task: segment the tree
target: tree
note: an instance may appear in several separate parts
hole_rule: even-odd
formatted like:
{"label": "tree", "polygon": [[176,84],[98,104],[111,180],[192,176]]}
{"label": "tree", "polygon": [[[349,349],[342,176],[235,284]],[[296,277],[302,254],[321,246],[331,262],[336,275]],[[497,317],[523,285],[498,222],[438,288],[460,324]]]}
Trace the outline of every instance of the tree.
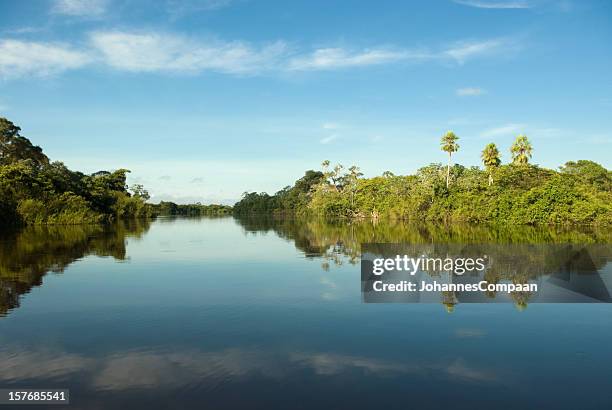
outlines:
{"label": "tree", "polygon": [[343,180],[343,186],[348,186],[349,188],[351,200],[351,207],[354,207],[354,198],[357,188],[357,182],[359,178],[364,175],[361,173],[359,167],[353,165],[348,169],[348,173],[344,175]]}
{"label": "tree", "polygon": [[146,190],[142,184],[133,184],[130,188],[130,189],[135,197],[137,197],[141,198],[145,201],[149,200],[150,199],[150,195],[148,191]]}
{"label": "tree", "polygon": [[520,134],[516,139],[510,150],[512,155],[513,160],[513,164],[524,165],[528,163],[532,155],[532,147],[526,135]]}
{"label": "tree", "polygon": [[592,185],[603,190],[612,191],[612,172],[600,165],[592,161],[586,160],[579,160],[575,162],[573,161],[568,162],[563,166],[560,167],[561,173],[575,176],[577,178],[583,182]]}
{"label": "tree", "polygon": [[35,146],[26,138],[18,133],[22,130],[8,119],[0,117],[0,165],[6,165],[23,160],[32,160],[35,166],[47,165],[50,161],[39,146]]}
{"label": "tree", "polygon": [[336,191],[340,191],[343,187],[342,181],[344,176],[340,173],[344,168],[342,164],[338,164],[332,169],[334,170],[329,170],[330,160],[326,160],[322,162],[323,174],[323,181],[330,183],[331,180],[331,184],[335,189]]}
{"label": "tree", "polygon": [[485,167],[489,173],[489,187],[493,182],[493,172],[501,163],[499,151],[494,143],[489,143],[484,149],[481,154],[482,161]]}
{"label": "tree", "polygon": [[317,185],[324,178],[324,174],[320,171],[308,170],[303,177],[299,179],[295,182],[294,187],[298,192],[305,193],[309,193],[313,186]]}
{"label": "tree", "polygon": [[453,153],[458,151],[459,147],[457,143],[458,138],[452,131],[448,131],[441,139],[441,149],[449,154],[449,158],[447,167],[446,186],[448,189],[450,178],[450,171],[452,155]]}

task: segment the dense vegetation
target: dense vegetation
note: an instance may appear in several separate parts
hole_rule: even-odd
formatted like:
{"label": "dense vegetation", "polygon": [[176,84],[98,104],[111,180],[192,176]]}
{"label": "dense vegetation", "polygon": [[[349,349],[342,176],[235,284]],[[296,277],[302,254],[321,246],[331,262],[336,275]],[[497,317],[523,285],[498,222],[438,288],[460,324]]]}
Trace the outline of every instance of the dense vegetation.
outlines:
{"label": "dense vegetation", "polygon": [[70,170],[62,162],[51,162],[41,149],[20,134],[20,128],[5,118],[0,118],[0,226],[23,224],[69,224],[106,222],[127,217],[147,217],[152,215],[213,216],[233,213],[237,215],[260,214],[312,214],[328,217],[414,219],[435,221],[496,222],[519,224],[560,224],[564,223],[612,225],[612,172],[594,162],[583,160],[567,163],[558,170],[545,169],[529,163],[533,149],[526,135],[519,135],[510,149],[512,163],[503,165],[496,144],[488,144],[481,153],[483,168],[452,164],[452,156],[459,150],[458,137],[450,131],[441,138],[441,150],[448,154],[448,165],[434,163],[419,169],[415,175],[397,176],[389,172],[375,178],[365,178],[355,165],[346,170],[339,164],[332,168],[329,161],[324,161],[322,171],[310,170],[292,186],[287,186],[273,195],[265,193],[246,193],[234,207],[202,204],[180,205],[170,202],[161,202],[156,205],[146,204],[150,194],[140,185],[126,187],[127,170],[101,171],[89,175]]}
{"label": "dense vegetation", "polygon": [[193,204],[177,204],[172,202],[162,201],[158,204],[151,205],[155,215],[168,216],[213,216],[232,215],[232,206],[214,204],[208,205],[203,205],[199,203]]}
{"label": "dense vegetation", "polygon": [[303,177],[296,181],[293,187],[287,186],[273,195],[269,195],[266,193],[245,192],[241,200],[234,205],[233,210],[234,214],[239,215],[256,214],[277,213],[288,213],[292,214],[302,211],[308,207],[312,197],[312,192],[315,187],[321,183],[324,177],[324,173],[316,171],[308,170]]}
{"label": "dense vegetation", "polygon": [[583,224],[612,225],[612,172],[594,162],[585,160],[568,162],[557,171],[530,164],[533,149],[526,136],[520,135],[510,149],[513,159],[511,164],[502,165],[499,152],[495,144],[487,144],[482,153],[484,169],[451,164],[452,154],[459,150],[458,137],[450,131],[442,137],[441,149],[450,155],[448,166],[437,163],[420,168],[415,175],[397,176],[389,172],[375,178],[364,178],[355,165],[346,171],[341,164],[331,168],[328,160],[323,163],[323,172],[308,171],[293,187],[287,187],[273,195],[262,193],[246,193],[234,207],[234,212],[239,215],[255,213],[282,213],[311,214],[329,217],[361,218],[365,217],[438,221],[495,222],[518,224]]}
{"label": "dense vegetation", "polygon": [[141,185],[135,185],[129,193],[126,181],[127,169],[120,169],[112,172],[100,171],[90,175],[68,169],[63,163],[50,161],[39,146],[35,146],[26,138],[20,135],[20,128],[5,118],[0,118],[0,226],[27,224],[69,224],[105,222],[130,217],[147,217],[152,211],[145,201],[150,197]]}

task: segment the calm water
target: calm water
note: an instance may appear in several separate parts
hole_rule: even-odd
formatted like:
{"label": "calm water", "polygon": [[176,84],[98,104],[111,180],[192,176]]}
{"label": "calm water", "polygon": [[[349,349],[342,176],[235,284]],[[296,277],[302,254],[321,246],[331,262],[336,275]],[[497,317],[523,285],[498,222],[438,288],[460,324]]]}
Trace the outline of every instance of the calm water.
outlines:
{"label": "calm water", "polygon": [[0,241],[0,387],[71,388],[71,409],[302,408],[395,408],[612,409],[611,371],[612,367],[612,305],[608,304],[475,304],[459,304],[451,311],[441,304],[362,304],[360,295],[359,244],[363,242],[547,243],[554,242],[610,243],[611,231],[519,228],[514,230],[479,227],[408,226],[379,223],[333,224],[311,221],[221,218],[162,220],[105,227],[92,226],[31,228],[16,234],[5,234]]}

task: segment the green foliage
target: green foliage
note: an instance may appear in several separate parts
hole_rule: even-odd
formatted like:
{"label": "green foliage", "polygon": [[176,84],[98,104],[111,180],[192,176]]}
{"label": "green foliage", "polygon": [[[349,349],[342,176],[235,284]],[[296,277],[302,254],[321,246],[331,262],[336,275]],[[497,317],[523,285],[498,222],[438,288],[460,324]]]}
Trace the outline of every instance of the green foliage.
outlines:
{"label": "green foliage", "polygon": [[484,149],[481,154],[481,157],[485,168],[494,168],[500,166],[501,162],[500,155],[499,151],[494,143],[489,143]]}
{"label": "green foliage", "polygon": [[[293,187],[287,186],[272,196],[266,193],[246,192],[243,195],[241,200],[234,205],[233,209],[233,213],[237,215],[274,213],[301,213],[306,211],[311,200],[314,189],[326,178],[332,178],[332,174],[312,170],[308,170],[303,177],[297,180]],[[341,185],[346,182],[340,180],[338,172],[333,173],[334,186],[339,190]],[[358,169],[353,171],[358,173]]]}
{"label": "green foliage", "polygon": [[162,201],[158,204],[151,205],[155,215],[168,216],[215,216],[230,215],[232,212],[232,206],[214,204],[208,205],[203,205],[199,203],[193,204],[178,204],[171,202]]}
{"label": "green foliage", "polygon": [[608,191],[612,190],[612,172],[600,165],[592,161],[584,160],[580,160],[576,162],[570,161],[560,168],[562,174],[569,174],[574,176],[583,183],[604,191]]}
{"label": "green foliage", "polygon": [[146,201],[149,195],[142,186],[137,186],[133,196],[126,189],[126,175],[129,171],[125,169],[120,169],[113,172],[102,171],[89,175],[69,170],[62,162],[50,162],[39,147],[33,146],[28,139],[19,135],[20,129],[8,120],[0,117],[0,226],[24,224],[70,224],[106,222],[119,218],[146,217],[150,215],[150,208]]}
{"label": "green foliage", "polygon": [[458,151],[459,147],[457,143],[458,139],[459,139],[452,131],[448,131],[441,139],[441,149],[446,152],[450,154],[451,154]]}
{"label": "green foliage", "polygon": [[489,185],[493,185],[494,175],[495,169],[501,165],[501,160],[499,151],[494,143],[489,143],[484,149],[481,154],[481,158],[483,162],[484,168],[488,171],[489,175]]}
{"label": "green foliage", "polygon": [[[326,160],[323,175],[318,183],[312,186],[306,202],[298,202],[294,208],[282,208],[283,199],[296,188],[288,187],[274,195],[250,193],[234,206],[234,213],[241,215],[256,213],[277,213],[281,210],[291,209],[294,213],[303,214],[307,213],[325,217],[358,218],[381,218],[436,221],[504,223],[519,224],[579,224],[612,225],[612,174],[603,167],[590,161],[569,162],[558,172],[529,164],[495,166],[493,170],[483,170],[477,167],[466,167],[456,164],[449,169],[440,164],[431,164],[418,170],[415,176],[396,176],[387,172],[383,177],[361,178],[356,167],[344,173],[344,167],[337,165],[330,171]],[[495,185],[488,184],[492,171],[495,176]],[[445,181],[447,173],[452,184],[447,188]]]}
{"label": "green foliage", "polygon": [[30,160],[38,166],[48,164],[49,160],[42,152],[40,147],[32,145],[30,141],[26,138],[21,136],[19,133],[21,129],[10,121],[5,118],[0,117],[0,165],[5,165],[24,160]]}
{"label": "green foliage", "polygon": [[441,139],[441,149],[449,154],[447,169],[446,180],[446,186],[448,189],[450,182],[450,174],[451,162],[452,154],[458,151],[459,147],[457,143],[458,138],[452,131],[448,131]]}
{"label": "green foliage", "polygon": [[517,137],[515,141],[511,147],[511,154],[513,159],[513,163],[519,165],[524,165],[528,163],[532,155],[532,147],[526,135],[521,134]]}

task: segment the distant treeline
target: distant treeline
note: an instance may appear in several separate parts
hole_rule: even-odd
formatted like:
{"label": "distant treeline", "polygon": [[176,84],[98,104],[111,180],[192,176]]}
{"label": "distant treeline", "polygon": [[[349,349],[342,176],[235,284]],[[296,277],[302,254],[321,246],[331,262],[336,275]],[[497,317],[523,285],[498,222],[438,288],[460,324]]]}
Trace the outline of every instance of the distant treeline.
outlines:
{"label": "distant treeline", "polygon": [[62,162],[51,162],[39,146],[35,146],[26,138],[20,135],[20,128],[7,119],[0,117],[0,226],[15,225],[100,223],[124,218],[145,217],[151,216],[151,207],[145,203],[149,196],[141,185],[135,185],[128,190],[126,179],[127,169],[120,169],[112,172],[100,171],[89,175],[68,169]]}
{"label": "distant treeline", "polygon": [[459,149],[456,135],[450,132],[442,136],[441,149],[448,154],[449,161],[447,165],[436,163],[420,168],[414,175],[397,176],[388,171],[375,178],[363,178],[359,168],[353,166],[346,170],[339,164],[331,169],[329,161],[323,161],[322,172],[310,170],[292,186],[288,186],[275,194],[248,192],[234,206],[234,213],[238,215],[261,214],[311,214],[328,217],[365,218],[385,218],[415,220],[508,223],[515,224],[579,224],[612,225],[612,172],[597,163],[586,160],[568,162],[557,170],[546,169],[529,163],[533,149],[526,136],[520,135],[511,146],[512,163],[502,165],[499,152],[495,144],[488,144],[482,152],[483,168],[451,164],[451,155]]}
{"label": "distant treeline", "polygon": [[213,216],[232,215],[232,206],[214,204],[208,205],[203,205],[199,203],[193,204],[179,204],[163,201],[158,204],[151,205],[154,214],[162,216]]}

